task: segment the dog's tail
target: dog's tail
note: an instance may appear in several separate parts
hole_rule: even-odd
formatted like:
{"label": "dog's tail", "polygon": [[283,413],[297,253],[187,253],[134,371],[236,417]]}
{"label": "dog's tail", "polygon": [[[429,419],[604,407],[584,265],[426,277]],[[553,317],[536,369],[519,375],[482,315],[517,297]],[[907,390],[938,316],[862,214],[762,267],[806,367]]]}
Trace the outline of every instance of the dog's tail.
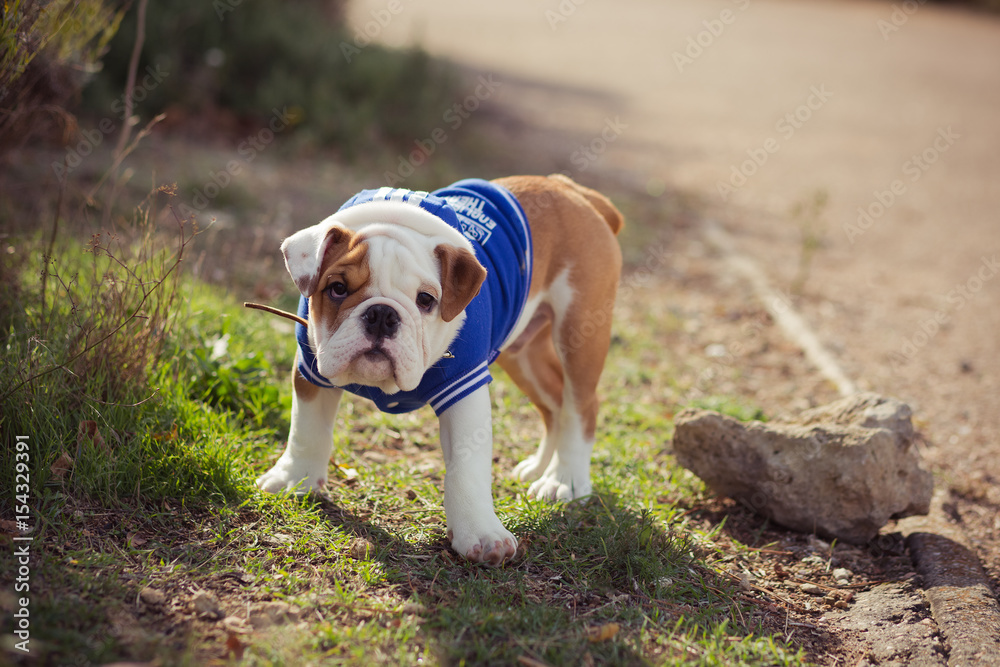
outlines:
{"label": "dog's tail", "polygon": [[584,197],[604,218],[614,234],[617,235],[623,228],[625,224],[623,216],[608,198],[595,190],[582,186],[563,174],[551,174],[549,178],[556,180],[570,187]]}

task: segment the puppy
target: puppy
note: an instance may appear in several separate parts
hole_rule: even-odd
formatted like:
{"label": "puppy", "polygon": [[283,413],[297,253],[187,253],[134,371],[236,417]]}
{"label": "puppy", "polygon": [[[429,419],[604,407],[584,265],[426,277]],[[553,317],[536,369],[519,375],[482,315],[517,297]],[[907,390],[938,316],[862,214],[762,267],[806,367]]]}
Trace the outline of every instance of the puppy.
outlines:
{"label": "puppy", "polygon": [[444,506],[452,548],[472,561],[499,564],[515,555],[518,542],[495,515],[491,490],[492,436],[489,364],[496,361],[536,405],[546,430],[537,452],[523,460],[512,472],[518,480],[531,481],[530,496],[568,501],[591,493],[590,466],[599,403],[596,390],[609,346],[612,312],[621,269],[621,253],[616,238],[625,221],[606,197],[561,175],[511,177],[491,181],[468,179],[431,193],[389,188],[362,191],[329,218],[286,239],[281,246],[287,268],[301,294],[299,312],[309,326],[297,325],[298,354],[293,380],[294,395],[287,447],[273,467],[256,481],[263,491],[304,493],[325,488],[335,418],[344,390],[372,399],[384,412],[408,412],[429,403],[438,416],[445,467]]}

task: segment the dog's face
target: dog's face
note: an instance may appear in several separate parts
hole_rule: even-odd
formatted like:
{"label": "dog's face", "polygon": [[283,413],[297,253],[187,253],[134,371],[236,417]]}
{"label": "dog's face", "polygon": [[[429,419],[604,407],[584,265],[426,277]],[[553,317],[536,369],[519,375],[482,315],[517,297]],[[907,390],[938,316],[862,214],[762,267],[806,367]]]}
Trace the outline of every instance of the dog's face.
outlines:
{"label": "dog's face", "polygon": [[[286,266],[301,293],[309,299],[309,337],[316,355],[319,372],[336,385],[358,384],[376,387],[389,394],[416,389],[426,370],[443,356],[466,318],[463,311],[479,290],[487,272],[476,259],[467,241],[438,219],[418,219],[415,224],[400,224],[398,211],[370,204],[348,209],[351,215],[337,215],[291,236],[282,245]],[[403,210],[402,218],[412,223],[413,212]],[[347,219],[349,227],[339,219]]]}

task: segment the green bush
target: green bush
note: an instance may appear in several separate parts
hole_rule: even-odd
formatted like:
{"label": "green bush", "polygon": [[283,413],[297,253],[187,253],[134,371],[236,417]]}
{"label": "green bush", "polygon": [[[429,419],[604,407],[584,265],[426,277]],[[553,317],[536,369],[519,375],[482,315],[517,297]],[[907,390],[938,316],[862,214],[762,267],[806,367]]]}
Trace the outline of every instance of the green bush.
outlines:
{"label": "green bush", "polygon": [[117,29],[121,17],[102,0],[14,0],[4,3],[0,18],[0,151],[22,143],[31,136],[51,134],[57,130],[66,137],[75,126],[74,118],[62,108],[79,93],[87,75],[98,67],[100,55]]}
{"label": "green bush", "polygon": [[[287,109],[301,141],[336,145],[351,154],[373,143],[404,145],[425,132],[454,98],[455,76],[420,50],[396,51],[369,44],[356,51],[355,42],[325,2],[306,0],[277,3],[261,0],[182,0],[149,3],[145,39],[137,85],[151,72],[150,86],[142,87],[136,97],[137,110],[145,119],[167,109],[180,118],[227,109],[258,123],[271,117],[275,110]],[[121,109],[120,95],[135,38],[136,11],[130,9],[104,60],[104,69],[84,94],[89,110],[102,115]]]}

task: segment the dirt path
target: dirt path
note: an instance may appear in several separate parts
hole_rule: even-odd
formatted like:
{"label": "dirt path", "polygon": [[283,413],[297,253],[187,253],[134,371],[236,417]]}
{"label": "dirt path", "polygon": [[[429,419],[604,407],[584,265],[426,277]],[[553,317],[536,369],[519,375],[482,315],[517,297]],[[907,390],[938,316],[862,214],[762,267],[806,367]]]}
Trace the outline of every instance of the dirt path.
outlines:
{"label": "dirt path", "polygon": [[933,444],[926,453],[955,493],[955,518],[966,522],[996,583],[1000,572],[1000,404],[1000,115],[1000,19],[961,10],[913,3],[748,0],[596,1],[469,3],[456,0],[419,3],[354,2],[351,20],[383,42],[400,45],[418,42],[435,54],[490,73],[502,82],[497,97],[540,125],[594,139],[567,150],[570,169],[614,170],[655,193],[678,188],[701,196],[708,210],[731,231],[740,249],[764,266],[775,286],[786,289],[796,276],[807,218],[792,211],[823,193],[829,200],[816,229],[822,238],[797,305],[857,384],[908,400]]}

